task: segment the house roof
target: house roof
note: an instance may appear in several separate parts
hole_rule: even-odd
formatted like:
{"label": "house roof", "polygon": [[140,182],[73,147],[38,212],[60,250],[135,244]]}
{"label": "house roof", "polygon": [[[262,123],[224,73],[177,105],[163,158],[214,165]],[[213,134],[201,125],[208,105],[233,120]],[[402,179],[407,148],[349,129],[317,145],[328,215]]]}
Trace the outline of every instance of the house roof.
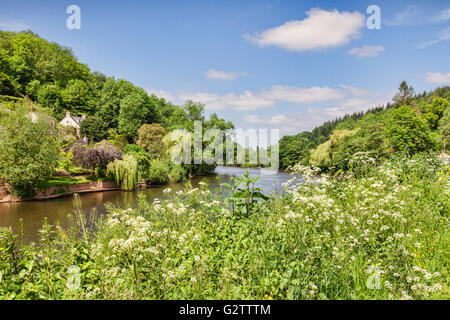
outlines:
{"label": "house roof", "polygon": [[83,120],[83,119],[82,117],[74,116],[70,115],[71,119],[72,118],[79,126]]}

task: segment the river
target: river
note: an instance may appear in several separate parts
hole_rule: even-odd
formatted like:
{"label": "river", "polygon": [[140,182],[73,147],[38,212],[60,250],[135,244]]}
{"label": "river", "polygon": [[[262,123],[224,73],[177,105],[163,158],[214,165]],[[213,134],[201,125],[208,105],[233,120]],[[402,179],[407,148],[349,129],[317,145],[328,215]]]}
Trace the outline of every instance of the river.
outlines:
{"label": "river", "polygon": [[[4,203],[0,203],[0,227],[11,227],[14,232],[18,232],[21,218],[23,222],[24,242],[27,243],[38,240],[38,234],[45,217],[50,224],[55,224],[58,220],[63,227],[67,225],[67,216],[73,209],[73,197],[69,196],[51,200],[39,201],[31,201]],[[137,204],[137,196],[141,193],[147,196],[148,202],[156,198],[164,198],[163,190],[168,186],[152,187],[135,191],[111,191],[79,194],[82,202],[83,209],[87,211],[96,208],[97,212],[101,213],[105,213],[104,203],[111,203],[118,207],[127,208],[134,208]],[[279,193],[282,189],[282,184],[289,180],[290,174],[283,172],[276,172],[266,169],[248,169],[251,177],[261,176],[255,187],[260,187],[265,194]],[[221,183],[229,183],[231,178],[242,176],[247,169],[232,167],[218,166],[215,171],[216,175],[201,177],[192,177],[191,182],[192,186],[196,187],[202,180],[208,182],[212,190],[217,190]],[[176,191],[184,188],[184,183],[177,183],[169,186],[174,191]]]}

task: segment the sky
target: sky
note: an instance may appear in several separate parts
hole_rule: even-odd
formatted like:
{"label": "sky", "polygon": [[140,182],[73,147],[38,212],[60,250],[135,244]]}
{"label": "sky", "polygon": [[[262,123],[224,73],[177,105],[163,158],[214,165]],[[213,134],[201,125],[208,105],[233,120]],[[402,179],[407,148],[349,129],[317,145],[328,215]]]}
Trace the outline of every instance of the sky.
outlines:
{"label": "sky", "polygon": [[[207,114],[214,112],[243,129],[280,129],[280,135],[295,134],[305,130],[310,130],[328,120],[389,102],[403,79],[419,93],[450,84],[450,1],[429,0],[425,1],[290,1],[202,0],[128,1],[0,0],[0,30],[31,30],[46,39],[72,48],[75,55],[92,70],[117,78],[123,78],[144,89],[177,104],[182,104],[188,99],[204,103]],[[71,4],[80,7],[80,29],[67,29],[67,21],[73,12],[65,12]],[[373,11],[367,12],[369,5],[376,5],[380,11],[379,28],[374,28]]]}

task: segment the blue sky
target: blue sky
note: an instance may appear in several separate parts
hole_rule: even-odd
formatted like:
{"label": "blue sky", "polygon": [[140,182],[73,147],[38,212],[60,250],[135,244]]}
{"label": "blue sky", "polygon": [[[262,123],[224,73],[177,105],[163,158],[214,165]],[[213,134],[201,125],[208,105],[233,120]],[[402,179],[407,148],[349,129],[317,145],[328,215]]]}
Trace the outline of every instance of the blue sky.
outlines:
{"label": "blue sky", "polygon": [[[208,113],[215,112],[242,128],[281,128],[281,134],[294,134],[346,113],[363,110],[389,101],[401,81],[406,80],[419,92],[450,84],[450,1],[246,1],[170,1],[64,1],[0,0],[0,29],[17,30],[29,28],[44,38],[71,47],[81,62],[88,64],[90,68],[118,78],[124,78],[145,89],[178,104],[190,99],[205,103]],[[81,8],[81,30],[66,29],[66,8],[73,3]],[[381,11],[381,29],[369,30],[366,26],[368,5],[378,5]]]}

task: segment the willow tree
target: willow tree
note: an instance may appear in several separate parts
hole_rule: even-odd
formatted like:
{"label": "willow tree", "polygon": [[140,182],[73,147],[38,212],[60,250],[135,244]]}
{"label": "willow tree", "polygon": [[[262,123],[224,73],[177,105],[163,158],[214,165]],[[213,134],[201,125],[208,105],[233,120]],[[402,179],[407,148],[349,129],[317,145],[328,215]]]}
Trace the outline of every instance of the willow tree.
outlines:
{"label": "willow tree", "polygon": [[108,173],[112,174],[117,184],[120,185],[122,190],[132,190],[136,188],[139,180],[138,166],[137,161],[133,155],[124,155],[123,160],[116,159],[115,161],[108,164],[107,169]]}

